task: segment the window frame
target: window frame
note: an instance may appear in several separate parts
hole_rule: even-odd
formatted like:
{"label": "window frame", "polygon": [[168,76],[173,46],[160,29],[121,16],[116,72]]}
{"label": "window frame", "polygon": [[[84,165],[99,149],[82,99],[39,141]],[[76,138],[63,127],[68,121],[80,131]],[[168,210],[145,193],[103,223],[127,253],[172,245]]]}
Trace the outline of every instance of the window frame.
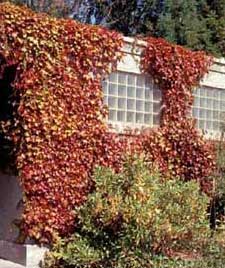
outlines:
{"label": "window frame", "polygon": [[[107,101],[104,102],[109,108],[109,112],[114,110],[117,115],[120,111],[125,113],[125,121],[114,120],[106,119],[110,126],[119,130],[132,129],[155,128],[160,126],[160,117],[161,109],[162,93],[159,87],[155,84],[150,76],[146,74],[136,72],[120,70],[117,70],[110,75],[112,75],[116,73],[116,77],[114,77],[115,80],[110,82],[110,76],[106,78],[103,82],[103,84],[107,85],[107,89],[103,86],[104,97]],[[115,109],[111,108],[109,104],[109,98],[117,98],[118,103],[120,99],[124,99],[127,106],[123,108],[115,107]],[[126,91],[124,96],[120,96],[118,92],[114,94],[109,92],[110,86],[114,84],[117,84],[119,86],[124,86]],[[142,122],[136,122],[136,116],[139,114],[142,118],[144,122],[146,116],[150,116],[151,118],[148,123]],[[134,118],[132,122],[128,122],[126,117],[128,113],[133,113]],[[126,82],[122,83],[119,80],[120,74],[125,75],[126,79]],[[134,100],[134,105],[133,109],[127,107],[129,101]],[[129,89],[134,88],[134,95],[132,96],[127,94]],[[133,77],[131,76],[134,75],[134,83],[129,83],[129,77]],[[142,90],[143,92],[141,97],[137,97],[138,91],[136,90]],[[138,102],[143,105],[142,109],[138,110],[137,107]],[[146,99],[146,93],[149,89],[150,91],[149,99]],[[149,104],[150,111],[145,110],[145,105]],[[157,112],[154,111],[154,106],[157,110]],[[139,84],[138,83],[138,77],[140,77]]]}
{"label": "window frame", "polygon": [[[199,87],[194,89],[193,92],[194,102],[192,107],[191,108],[191,114],[192,118],[196,119],[196,128],[202,132],[207,138],[217,138],[221,135],[221,131],[219,128],[219,126],[222,122],[222,117],[221,119],[223,112],[225,115],[225,90],[222,88],[209,86],[207,85],[201,84]],[[210,123],[208,124],[212,124],[212,128],[207,128],[206,126],[209,121]],[[214,123],[218,123],[218,128],[214,128]],[[209,103],[204,103],[203,100],[210,101],[210,106]],[[202,129],[200,125],[201,121],[204,125]],[[212,94],[208,94],[211,90]],[[194,115],[194,111],[198,113]],[[214,114],[218,112],[217,116]],[[223,96],[224,94],[224,98],[223,100]],[[201,104],[201,100],[202,98],[202,102]],[[223,103],[224,101],[224,105],[223,107]],[[218,117],[218,119],[216,118],[214,117]]]}
{"label": "window frame", "polygon": [[[131,73],[141,74],[140,67],[141,55],[147,44],[144,40],[137,40],[131,37],[124,37],[124,45],[121,50],[122,53],[124,53],[122,60],[118,63],[117,67],[117,71],[123,71]],[[225,90],[225,58],[214,58],[208,74],[206,74],[200,82],[200,86],[207,87],[212,87],[218,89]],[[221,137],[221,132],[209,131],[211,132],[198,129],[203,135],[207,139],[212,139],[217,140]],[[117,123],[112,123],[111,127],[117,132],[121,132],[128,127],[132,130],[134,128],[133,123],[124,125],[124,123],[121,124]],[[147,127],[153,127],[152,125]],[[142,128],[142,126],[139,127]]]}

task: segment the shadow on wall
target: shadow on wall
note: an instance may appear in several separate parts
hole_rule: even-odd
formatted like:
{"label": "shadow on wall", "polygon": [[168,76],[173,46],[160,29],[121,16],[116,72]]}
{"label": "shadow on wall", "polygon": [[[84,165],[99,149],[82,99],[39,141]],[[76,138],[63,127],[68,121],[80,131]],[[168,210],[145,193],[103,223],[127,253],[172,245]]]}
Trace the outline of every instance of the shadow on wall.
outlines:
{"label": "shadow on wall", "polygon": [[[4,68],[3,77],[0,77],[0,121],[2,122],[6,122],[11,119],[13,118],[13,110],[14,108],[12,103],[14,102],[17,103],[16,100],[15,94],[13,94],[13,89],[12,85],[15,79],[16,73],[16,67],[15,65]],[[0,125],[0,168],[2,171],[6,171],[6,173],[15,174],[14,161],[14,156],[12,151],[13,147],[13,143],[6,139],[1,127]]]}
{"label": "shadow on wall", "polygon": [[22,208],[19,204],[22,198],[22,193],[19,184],[18,179],[14,176],[8,175],[1,173],[0,174],[0,240],[13,241],[15,241],[18,236],[18,231],[17,226],[13,225],[13,221],[17,218],[18,218],[21,213]]}
{"label": "shadow on wall", "polygon": [[[18,217],[21,212],[21,208],[17,207],[22,197],[21,191],[18,180],[15,176],[14,161],[14,156],[12,152],[13,146],[11,142],[6,138],[0,126],[0,191],[0,240],[14,241],[18,235],[18,231],[16,227],[12,223],[13,220]],[[12,85],[15,79],[16,71],[16,66],[13,65],[5,68],[2,77],[0,77],[0,121],[5,122],[8,120],[13,118],[13,109],[12,100],[15,100],[15,96],[13,96],[13,89]],[[4,64],[4,59],[1,59],[1,64]]]}

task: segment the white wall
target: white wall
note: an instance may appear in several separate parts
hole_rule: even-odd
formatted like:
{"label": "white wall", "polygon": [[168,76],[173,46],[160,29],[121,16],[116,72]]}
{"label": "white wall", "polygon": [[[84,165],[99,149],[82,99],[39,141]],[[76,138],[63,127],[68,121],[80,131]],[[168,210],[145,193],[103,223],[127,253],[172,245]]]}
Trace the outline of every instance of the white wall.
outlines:
{"label": "white wall", "polygon": [[214,62],[210,69],[209,73],[205,75],[204,79],[201,82],[202,85],[216,88],[225,89],[225,60],[224,58],[218,59],[214,58]]}
{"label": "white wall", "polygon": [[20,212],[21,209],[17,208],[18,204],[22,197],[21,190],[17,178],[13,176],[5,175],[1,173],[0,174],[0,240],[14,241],[16,238],[18,234],[18,229],[12,226],[12,222],[15,218],[19,216]]}
{"label": "white wall", "polygon": [[[121,71],[125,71],[135,73],[141,73],[140,68],[140,57],[143,50],[146,47],[147,43],[143,41],[138,41],[133,38],[129,37],[124,37],[125,44],[122,50],[124,52],[124,56],[123,58],[118,65],[117,69]],[[214,58],[214,61],[210,69],[209,73],[205,75],[204,79],[201,82],[202,85],[208,86],[212,87],[225,89],[225,58],[219,58],[221,59]]]}
{"label": "white wall", "polygon": [[[0,240],[7,240],[11,241],[15,239],[18,233],[15,227],[12,226],[11,222],[18,216],[20,212],[17,207],[18,203],[22,197],[21,190],[17,178],[8,175],[0,174]],[[140,55],[143,49],[146,45],[146,43],[142,41],[137,42],[131,38],[125,38],[125,45],[123,48],[125,55],[121,61],[118,66],[118,70],[136,73],[140,73],[139,65],[140,61]],[[214,64],[211,66],[210,71],[201,82],[202,85],[224,89],[225,89],[225,59],[214,59]]]}
{"label": "white wall", "polygon": [[[122,71],[139,74],[141,73],[140,66],[141,54],[144,48],[146,47],[147,43],[130,37],[124,37],[125,44],[122,50],[124,52],[124,56],[117,66],[117,71]],[[221,89],[225,89],[225,58],[218,59],[214,58],[213,64],[211,66],[208,74],[206,74],[200,83],[202,87],[203,86]],[[222,133],[213,131],[211,132],[203,133],[206,139],[219,139],[221,134]],[[113,130],[119,132],[123,132],[127,126],[122,123],[118,122],[119,123],[112,123]]]}

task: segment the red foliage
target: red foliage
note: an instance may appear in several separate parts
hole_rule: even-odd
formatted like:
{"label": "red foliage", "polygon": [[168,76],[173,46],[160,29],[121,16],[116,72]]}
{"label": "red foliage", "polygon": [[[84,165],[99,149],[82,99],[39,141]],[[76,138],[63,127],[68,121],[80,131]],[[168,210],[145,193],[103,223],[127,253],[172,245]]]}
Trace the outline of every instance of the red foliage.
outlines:
{"label": "red foliage", "polygon": [[16,153],[16,164],[23,189],[25,206],[23,215],[21,229],[29,236],[41,242],[50,242],[55,232],[65,236],[74,226],[74,219],[73,208],[84,201],[90,187],[90,179],[94,166],[103,165],[112,167],[116,170],[120,169],[124,151],[145,151],[148,161],[156,162],[164,173],[180,177],[186,180],[193,179],[198,179],[204,188],[213,166],[212,153],[206,142],[201,138],[195,129],[193,120],[186,117],[193,100],[191,90],[207,70],[211,59],[201,52],[192,52],[178,46],[172,45],[163,40],[150,38],[142,60],[143,70],[157,80],[164,92],[162,117],[162,126],[157,130],[144,133],[137,137],[132,141],[126,138],[121,139],[118,135],[110,133],[104,120],[106,113],[103,103],[103,95],[101,87],[101,78],[113,68],[121,57],[122,36],[117,33],[99,27],[84,25],[71,20],[55,19],[43,14],[36,14],[25,8],[8,4],[0,4],[0,76],[6,66],[17,65],[16,79],[14,85],[14,94],[18,96],[20,102],[15,104],[14,118],[5,125],[5,131],[9,138],[14,141]]}
{"label": "red foliage", "polygon": [[108,129],[104,120],[106,113],[103,103],[101,84],[102,75],[107,74],[121,57],[122,37],[117,33],[98,27],[83,25],[71,20],[58,20],[43,14],[36,14],[26,8],[18,7],[8,4],[0,4],[0,52],[5,58],[7,65],[17,64],[17,74],[14,89],[20,100],[16,107],[13,120],[9,122],[7,135],[14,141],[16,148],[16,164],[23,189],[25,194],[24,198],[25,204],[21,228],[29,236],[43,242],[51,241],[53,232],[57,232],[62,235],[68,233],[74,224],[73,207],[83,202],[89,189],[90,177],[93,167],[97,164],[107,165],[119,168],[121,154],[120,141],[113,137],[117,135],[108,133]]}
{"label": "red foliage", "polygon": [[189,116],[193,100],[192,89],[198,85],[200,80],[207,71],[213,59],[202,52],[194,52],[177,45],[173,45],[162,39],[147,38],[147,47],[142,58],[142,67],[144,72],[151,75],[159,85],[163,92],[163,97],[161,123],[161,127],[155,132],[143,135],[143,143],[144,149],[151,160],[156,161],[164,172],[171,174],[174,177],[178,177],[185,180],[189,180],[194,179],[199,181],[205,191],[209,191],[211,184],[209,177],[212,173],[215,164],[214,159],[213,147],[206,141],[205,142],[195,126],[195,121]]}

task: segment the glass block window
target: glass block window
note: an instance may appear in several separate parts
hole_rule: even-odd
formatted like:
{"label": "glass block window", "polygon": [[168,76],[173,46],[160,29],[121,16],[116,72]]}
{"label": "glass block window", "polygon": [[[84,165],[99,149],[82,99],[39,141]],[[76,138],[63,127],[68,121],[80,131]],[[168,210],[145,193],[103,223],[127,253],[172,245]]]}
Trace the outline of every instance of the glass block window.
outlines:
{"label": "glass block window", "polygon": [[107,104],[109,108],[109,122],[120,122],[128,124],[137,125],[159,125],[159,117],[161,102],[161,92],[153,82],[150,78],[145,75],[123,72],[113,72],[107,79],[103,81],[104,99],[105,104]]}
{"label": "glass block window", "polygon": [[197,124],[198,128],[203,130],[210,131],[220,131],[220,127],[223,119],[224,119],[225,109],[225,90],[212,88],[208,87],[203,87],[196,89],[194,92],[194,104],[192,110],[192,116],[197,119]]}

